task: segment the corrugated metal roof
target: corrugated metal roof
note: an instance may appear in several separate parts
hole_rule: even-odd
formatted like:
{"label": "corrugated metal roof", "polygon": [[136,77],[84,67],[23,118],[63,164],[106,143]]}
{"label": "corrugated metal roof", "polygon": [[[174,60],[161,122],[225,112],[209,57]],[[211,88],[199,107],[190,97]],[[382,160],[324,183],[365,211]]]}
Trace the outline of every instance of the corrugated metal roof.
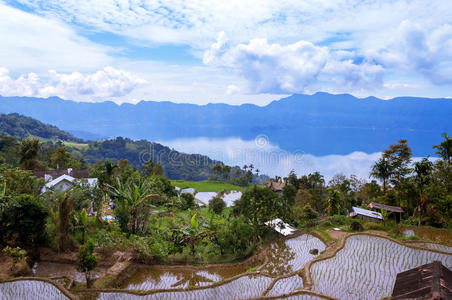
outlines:
{"label": "corrugated metal roof", "polygon": [[404,212],[402,208],[400,207],[387,205],[373,202],[372,202],[368,205],[372,208],[379,209],[383,209],[388,211],[402,213]]}
{"label": "corrugated metal roof", "polygon": [[352,207],[354,213],[365,216],[379,219],[383,220],[381,213],[356,207]]}
{"label": "corrugated metal roof", "polygon": [[265,222],[265,226],[266,225],[272,228],[276,231],[280,233],[285,236],[291,235],[295,233],[297,230],[298,229],[282,221],[282,220],[278,218],[273,220]]}

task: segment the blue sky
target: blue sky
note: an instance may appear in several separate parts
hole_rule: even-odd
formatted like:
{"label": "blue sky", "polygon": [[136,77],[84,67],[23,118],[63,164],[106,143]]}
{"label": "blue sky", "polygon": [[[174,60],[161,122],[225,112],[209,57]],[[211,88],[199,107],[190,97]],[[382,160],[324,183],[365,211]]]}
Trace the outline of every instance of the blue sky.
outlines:
{"label": "blue sky", "polygon": [[371,95],[386,98],[403,95],[433,97],[452,97],[452,2],[441,0],[370,1],[324,0],[247,1],[243,0],[217,1],[166,1],[108,0],[91,2],[72,0],[36,0],[0,1],[0,94],[6,96],[54,96],[81,101],[97,101],[136,102],[143,99],[148,100],[198,103],[221,102],[233,104],[250,103],[261,105],[293,93],[313,93],[320,91],[351,94],[364,97]]}

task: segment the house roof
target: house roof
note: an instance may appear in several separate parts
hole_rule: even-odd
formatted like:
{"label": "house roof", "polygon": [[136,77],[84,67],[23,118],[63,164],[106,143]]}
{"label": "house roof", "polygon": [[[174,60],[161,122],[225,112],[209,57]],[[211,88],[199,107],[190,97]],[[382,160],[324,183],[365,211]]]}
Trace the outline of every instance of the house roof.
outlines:
{"label": "house roof", "polygon": [[383,209],[387,211],[402,213],[404,212],[402,208],[400,207],[395,206],[391,206],[383,204],[372,202],[369,204],[370,208],[381,209]]}
{"label": "house roof", "polygon": [[381,213],[373,211],[360,208],[356,207],[352,207],[353,212],[356,214],[365,216],[369,217],[383,220]]}
{"label": "house roof", "polygon": [[68,175],[72,177],[80,179],[81,178],[88,178],[89,176],[89,170],[85,169],[86,170],[72,170],[70,167],[69,169],[59,170],[51,170],[33,171],[33,175],[39,178],[48,175],[55,179],[63,175]]}
{"label": "house roof", "polygon": [[288,224],[281,220],[281,219],[278,218],[273,220],[265,222],[265,226],[266,225],[272,228],[276,231],[280,233],[285,236],[291,235],[295,233],[297,230],[298,229]]}
{"label": "house roof", "polygon": [[[48,189],[49,189],[58,184],[64,181],[69,181],[67,182],[72,183],[74,180],[79,179],[65,174],[62,175],[56,178],[45,184],[41,191],[43,193]],[[86,180],[90,186],[94,186],[97,185],[98,179],[96,178],[81,178]]]}
{"label": "house roof", "polygon": [[398,274],[396,280],[393,290],[392,299],[452,299],[452,271],[447,268],[439,261],[435,261],[429,264],[426,264]]}
{"label": "house roof", "polygon": [[267,187],[274,191],[282,191],[285,186],[285,183],[283,182],[271,181],[267,181],[265,185]]}

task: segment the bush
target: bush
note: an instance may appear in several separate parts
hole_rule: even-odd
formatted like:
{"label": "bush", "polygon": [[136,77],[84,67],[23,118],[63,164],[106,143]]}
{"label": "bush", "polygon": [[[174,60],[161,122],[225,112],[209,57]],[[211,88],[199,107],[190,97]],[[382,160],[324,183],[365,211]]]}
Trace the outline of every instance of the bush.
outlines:
{"label": "bush", "polygon": [[24,259],[27,253],[27,252],[19,247],[13,248],[8,246],[3,249],[3,253],[8,256],[12,258],[12,262],[11,263],[13,267],[15,265]]}
{"label": "bush", "polygon": [[224,200],[222,198],[218,197],[215,197],[209,201],[209,210],[210,210],[217,214],[221,214],[221,213],[226,206],[226,204]]}
{"label": "bush", "polygon": [[195,207],[196,206],[195,201],[195,196],[189,193],[183,193],[181,196],[181,209],[185,210],[191,208]]}
{"label": "bush", "polygon": [[25,248],[30,247],[36,248],[43,244],[46,236],[45,234],[46,218],[48,213],[42,202],[35,196],[24,194],[13,198],[0,214],[0,237],[3,243],[14,244]]}

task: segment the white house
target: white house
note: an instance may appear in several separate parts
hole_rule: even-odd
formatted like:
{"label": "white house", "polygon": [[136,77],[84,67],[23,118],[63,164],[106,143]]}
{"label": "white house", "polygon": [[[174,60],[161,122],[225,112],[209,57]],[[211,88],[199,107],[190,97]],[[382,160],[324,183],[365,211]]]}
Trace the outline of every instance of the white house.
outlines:
{"label": "white house", "polygon": [[[64,174],[46,183],[44,187],[41,189],[41,193],[45,193],[47,191],[65,191],[70,188],[73,182],[73,181],[77,179],[69,175]],[[96,178],[85,178],[80,180],[85,180],[87,181],[89,185],[93,187],[97,185],[98,179]]]}

